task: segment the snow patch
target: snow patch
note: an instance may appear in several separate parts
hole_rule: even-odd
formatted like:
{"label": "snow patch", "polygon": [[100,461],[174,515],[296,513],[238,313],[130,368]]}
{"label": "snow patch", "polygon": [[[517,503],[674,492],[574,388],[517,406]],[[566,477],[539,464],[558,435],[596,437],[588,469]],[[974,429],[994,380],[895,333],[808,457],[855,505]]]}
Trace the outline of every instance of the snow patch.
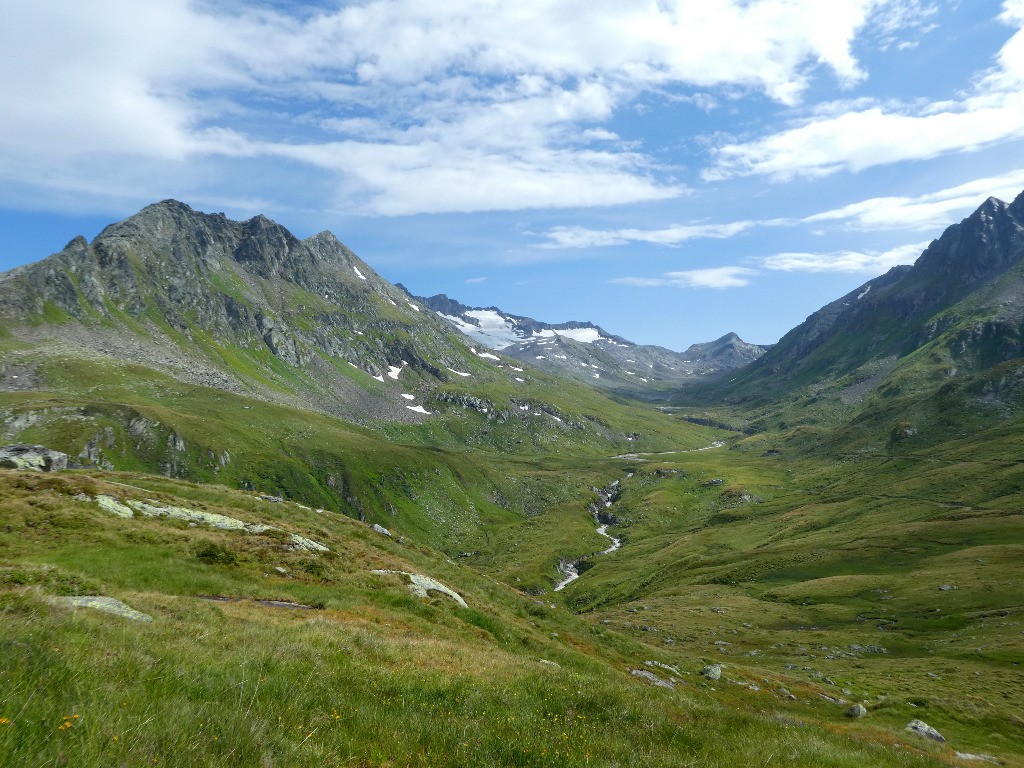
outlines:
{"label": "snow patch", "polygon": [[424,407],[420,405],[412,406],[406,406],[406,408],[414,412],[420,413],[426,415],[432,415],[431,412],[426,411]]}
{"label": "snow patch", "polygon": [[371,377],[378,381],[383,383],[385,378],[381,375],[375,375]]}
{"label": "snow patch", "polygon": [[357,266],[353,265],[353,268],[355,273],[360,279],[365,281],[367,279],[360,271]]}
{"label": "snow patch", "polygon": [[405,393],[401,393],[401,397],[407,400],[415,400],[415,395]]}
{"label": "snow patch", "polygon": [[387,375],[390,378],[394,380],[398,379],[401,372],[407,364],[403,361],[402,367],[390,366],[389,364],[389,369]]}
{"label": "snow patch", "polygon": [[525,383],[525,379],[519,377],[515,377],[515,381],[519,382],[520,383]]}
{"label": "snow patch", "polygon": [[488,359],[496,361],[501,359],[497,356],[487,352],[479,352],[475,349],[471,348],[472,353],[478,357],[484,359]]}
{"label": "snow patch", "polygon": [[865,296],[870,292],[872,286],[868,285],[863,292],[860,293],[857,297],[858,300],[863,298]]}
{"label": "snow patch", "polygon": [[406,302],[414,311],[419,312],[421,311],[419,307],[415,304],[412,302],[407,300],[407,302]]}
{"label": "snow patch", "polygon": [[522,332],[517,332],[512,321],[492,310],[469,310],[462,316],[455,316],[438,313],[465,335],[488,347],[499,350],[520,342],[524,338]]}
{"label": "snow patch", "polygon": [[462,377],[468,377],[472,375],[472,374],[455,370],[456,369],[447,368],[448,371]]}

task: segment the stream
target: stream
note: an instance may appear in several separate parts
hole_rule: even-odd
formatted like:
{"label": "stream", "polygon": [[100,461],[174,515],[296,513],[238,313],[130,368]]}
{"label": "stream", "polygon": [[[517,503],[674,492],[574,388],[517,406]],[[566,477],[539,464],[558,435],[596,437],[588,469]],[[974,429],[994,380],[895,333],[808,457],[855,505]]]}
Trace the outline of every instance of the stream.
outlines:
{"label": "stream", "polygon": [[[602,551],[568,562],[564,561],[558,566],[565,578],[554,587],[554,591],[561,591],[568,585],[580,577],[579,568],[580,563],[592,557],[609,554],[619,549],[622,545],[621,539],[616,538],[607,532],[608,524],[604,522],[597,527],[596,532],[611,541],[611,545]],[[600,523],[599,514],[601,510],[609,508],[618,498],[620,490],[620,481],[616,480],[611,485],[604,489],[596,490],[604,507],[595,504],[590,506],[596,522]]]}
{"label": "stream", "polygon": [[[590,505],[590,510],[598,526],[595,532],[611,541],[611,545],[604,550],[569,561],[561,560],[557,569],[565,577],[555,585],[554,591],[560,591],[580,577],[579,567],[581,563],[591,558],[612,553],[622,546],[622,541],[607,532],[608,523],[601,523],[601,513],[612,506],[619,499],[621,492],[621,481],[616,480],[603,489],[593,488],[594,492],[598,495],[599,501]],[[620,459],[628,459],[642,462],[647,461],[643,456],[663,456],[705,451],[724,447],[725,443],[717,440],[710,445],[702,448],[654,453],[641,453],[623,454],[613,458]],[[633,477],[633,473],[629,472],[627,479]]]}

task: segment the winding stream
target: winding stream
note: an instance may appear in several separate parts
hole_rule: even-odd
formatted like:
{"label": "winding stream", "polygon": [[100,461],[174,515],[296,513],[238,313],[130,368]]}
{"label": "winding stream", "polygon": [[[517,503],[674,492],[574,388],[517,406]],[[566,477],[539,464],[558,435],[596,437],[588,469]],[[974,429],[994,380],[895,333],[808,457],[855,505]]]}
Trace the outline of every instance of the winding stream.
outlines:
{"label": "winding stream", "polygon": [[[619,549],[622,545],[621,539],[615,537],[607,532],[608,524],[600,524],[596,530],[598,534],[610,540],[612,545],[599,552],[570,562],[563,561],[558,568],[566,577],[554,587],[554,591],[561,591],[568,585],[580,577],[579,568],[580,563],[592,557],[609,554]],[[615,481],[610,487],[599,492],[606,508],[610,507],[617,498],[619,481]],[[595,522],[599,522],[598,513],[594,512]]]}
{"label": "winding stream", "polygon": [[[611,541],[611,545],[602,551],[570,561],[562,560],[557,568],[565,577],[555,585],[554,591],[560,591],[580,577],[579,564],[591,558],[612,553],[622,546],[622,541],[607,532],[608,524],[600,524],[600,510],[609,508],[618,500],[621,489],[620,481],[616,480],[604,489],[592,489],[598,494],[601,504],[591,505],[591,510],[598,525],[595,532]],[[660,456],[705,451],[724,447],[725,442],[717,441],[708,446],[696,449],[660,452],[661,453],[644,453],[624,454],[613,458],[628,459],[644,462],[644,456]],[[627,475],[628,479],[633,476],[632,472]]]}

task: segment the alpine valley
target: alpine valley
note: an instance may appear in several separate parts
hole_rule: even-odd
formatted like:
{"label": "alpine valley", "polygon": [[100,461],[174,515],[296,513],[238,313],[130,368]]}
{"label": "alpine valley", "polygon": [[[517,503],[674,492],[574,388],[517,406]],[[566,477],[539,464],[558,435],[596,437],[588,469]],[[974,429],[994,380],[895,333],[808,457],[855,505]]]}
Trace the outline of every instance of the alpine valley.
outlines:
{"label": "alpine valley", "polygon": [[933,242],[912,267],[898,267],[816,312],[769,349],[731,335],[679,352],[631,342],[588,322],[548,323],[439,296],[420,298],[386,281],[328,231],[301,241],[264,216],[240,222],[166,200],[36,263],[0,275],[0,710],[0,764],[7,766],[922,766],[1024,763],[1024,201],[991,200]]}

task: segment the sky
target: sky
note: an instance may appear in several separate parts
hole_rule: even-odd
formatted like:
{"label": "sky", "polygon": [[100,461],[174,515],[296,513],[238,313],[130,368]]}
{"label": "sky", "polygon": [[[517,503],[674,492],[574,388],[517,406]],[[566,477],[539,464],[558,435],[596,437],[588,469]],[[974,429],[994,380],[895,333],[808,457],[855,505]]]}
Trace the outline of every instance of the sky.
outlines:
{"label": "sky", "polygon": [[362,2],[207,0],[0,0],[0,271],[46,257],[80,233],[90,240],[106,225],[167,197],[240,220],[264,213],[302,238],[329,229],[383,276],[423,296],[441,292],[472,306],[490,306],[549,322],[589,320],[633,341],[681,349],[734,332],[752,343],[773,343],[818,308],[896,265],[912,263],[931,240],[991,196],[1010,201],[1024,189],[1024,0],[366,0]]}

